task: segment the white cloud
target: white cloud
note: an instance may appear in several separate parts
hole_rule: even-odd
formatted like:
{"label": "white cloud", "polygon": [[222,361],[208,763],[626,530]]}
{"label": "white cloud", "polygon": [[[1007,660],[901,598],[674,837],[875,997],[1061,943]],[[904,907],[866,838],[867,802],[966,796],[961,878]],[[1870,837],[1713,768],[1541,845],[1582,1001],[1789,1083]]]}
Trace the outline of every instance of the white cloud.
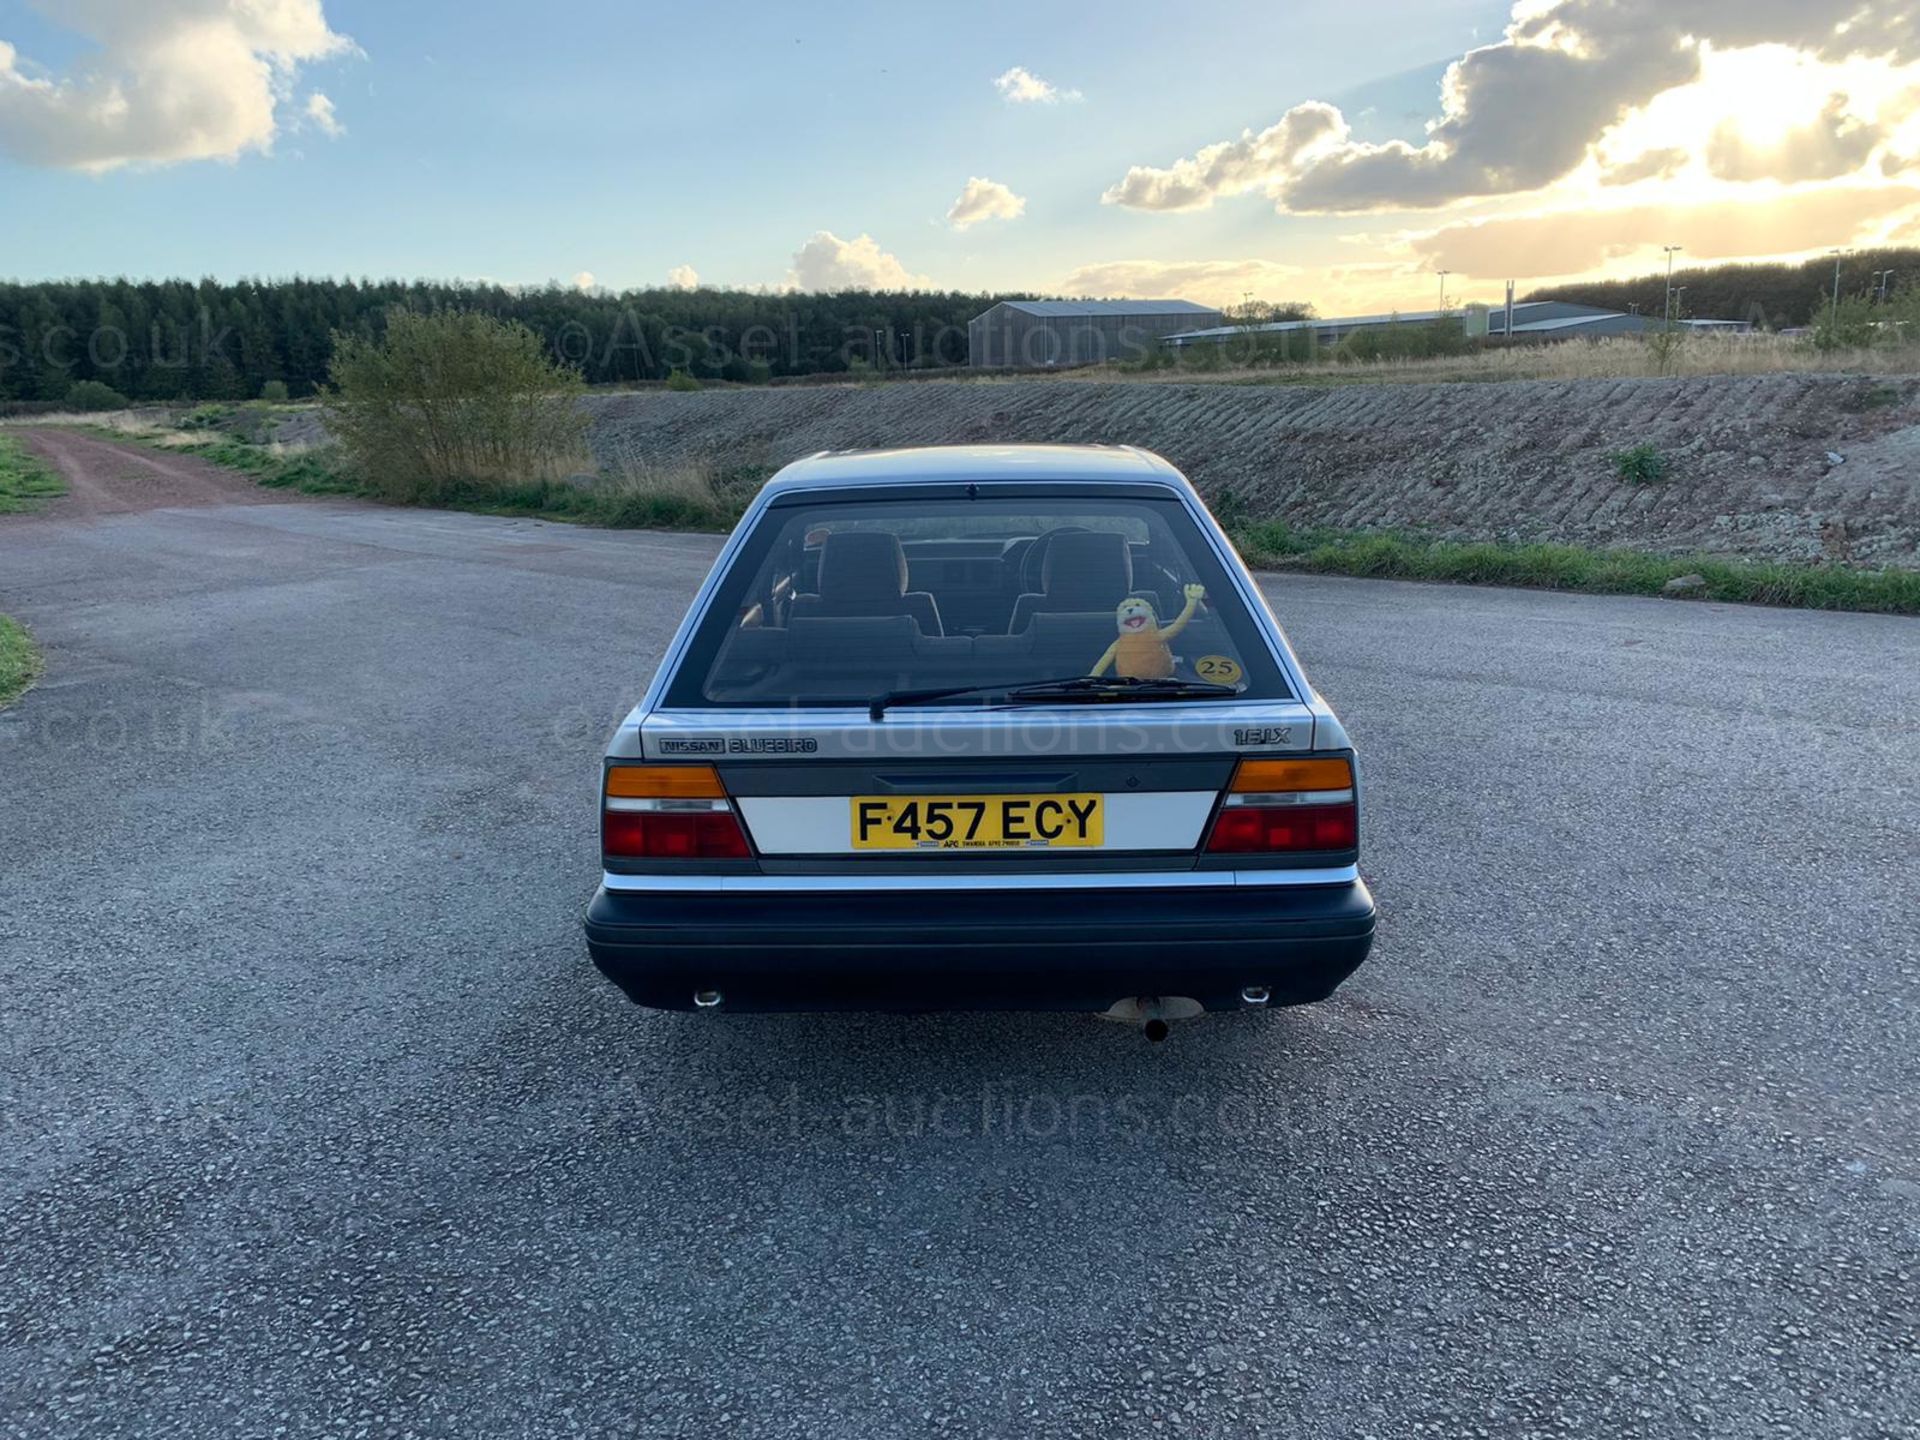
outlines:
{"label": "white cloud", "polygon": [[1691,158],[1690,151],[1681,147],[1663,147],[1645,151],[1630,159],[1606,165],[1599,178],[1603,185],[1629,185],[1650,179],[1665,179],[1684,169]]}
{"label": "white cloud", "polygon": [[49,75],[0,41],[0,152],[30,164],[103,172],[132,164],[232,158],[269,149],[278,129],[278,113],[302,64],[348,53],[353,43],[329,29],[320,0],[59,0],[58,7],[42,2],[59,23],[94,42],[96,48],[64,75]]}
{"label": "white cloud", "polygon": [[[1502,40],[1470,51],[1447,69],[1438,114],[1419,146],[1397,140],[1376,144],[1354,141],[1340,112],[1317,101],[1294,107],[1266,130],[1207,147],[1167,167],[1137,166],[1107,192],[1108,202],[1150,210],[1198,210],[1220,197],[1262,188],[1283,211],[1320,212],[1425,208],[1471,197],[1536,192],[1581,168],[1608,132],[1662,96],[1692,86],[1716,56],[1776,46],[1830,68],[1864,57],[1904,66],[1920,61],[1920,25],[1908,0],[1517,0]],[[1831,167],[1865,161],[1873,139],[1856,128],[1829,142],[1811,141],[1782,162],[1793,172],[1848,173]],[[1752,87],[1725,87],[1714,99],[1734,107],[1753,104]],[[1768,162],[1736,158],[1726,162],[1744,175],[1766,167]]]}
{"label": "white cloud", "polygon": [[1014,219],[1023,214],[1027,201],[1004,184],[981,177],[971,177],[946,214],[946,220],[955,230],[964,230],[975,224],[991,219]]}
{"label": "white cloud", "polygon": [[875,239],[864,233],[849,241],[822,229],[811,236],[794,256],[786,287],[803,291],[884,290],[932,289],[934,283],[927,277],[908,271],[895,255],[881,250]]}
{"label": "white cloud", "polygon": [[305,109],[306,116],[322,133],[331,138],[337,138],[345,134],[345,126],[338,120],[334,103],[328,96],[318,91],[309,96]]}
{"label": "white cloud", "polygon": [[573,275],[572,282],[575,288],[583,292],[589,292],[597,287],[597,278],[592,271],[583,270]]}
{"label": "white cloud", "polygon": [[1488,280],[1557,278],[1596,271],[1639,272],[1658,266],[1662,243],[1680,244],[1689,263],[1789,255],[1822,250],[1835,244],[1873,243],[1920,204],[1920,188],[1857,185],[1819,188],[1817,204],[1809,204],[1804,194],[1776,195],[1763,200],[1626,206],[1598,210],[1587,208],[1502,216],[1450,225],[1403,237],[1407,248],[1425,267]]}
{"label": "white cloud", "polygon": [[689,263],[673,266],[667,273],[667,282],[672,289],[693,290],[699,288],[700,280],[697,270]]}
{"label": "white cloud", "polygon": [[1081,265],[1066,276],[1059,289],[1064,293],[1076,296],[1126,298],[1181,298],[1219,306],[1238,305],[1250,290],[1258,300],[1289,300],[1303,271],[1298,267],[1260,259],[1176,262],[1125,260]]}
{"label": "white cloud", "polygon": [[1079,90],[1063,90],[1020,66],[1014,66],[995,78],[994,85],[1008,103],[1024,103],[1055,104],[1063,102],[1076,102],[1084,98]]}
{"label": "white cloud", "polygon": [[1102,195],[1103,203],[1156,211],[1183,211],[1209,208],[1216,197],[1234,195],[1272,182],[1275,176],[1289,173],[1304,157],[1346,143],[1349,130],[1338,108],[1312,101],[1297,107],[1258,135],[1247,129],[1239,139],[1211,145],[1165,169],[1137,165]]}

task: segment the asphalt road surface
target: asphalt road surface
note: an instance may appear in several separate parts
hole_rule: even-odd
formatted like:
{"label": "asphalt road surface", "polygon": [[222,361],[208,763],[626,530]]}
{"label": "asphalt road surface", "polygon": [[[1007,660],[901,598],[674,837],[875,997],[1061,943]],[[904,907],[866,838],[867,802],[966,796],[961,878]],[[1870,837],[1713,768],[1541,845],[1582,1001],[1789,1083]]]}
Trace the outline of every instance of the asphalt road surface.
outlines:
{"label": "asphalt road surface", "polygon": [[1384,912],[1375,957],[1329,1004],[1285,1014],[1207,1017],[1157,1047],[1115,1024],[1076,1016],[714,1017],[638,1012],[590,969],[577,925],[596,878],[594,783],[602,739],[643,685],[717,542],[325,502],[219,505],[0,523],[0,608],[30,622],[48,651],[47,677],[0,726],[0,1435],[499,1436],[1913,1436],[1920,1425],[1920,883],[1920,627],[1913,620],[1276,576],[1274,605],[1368,758],[1367,872]]}

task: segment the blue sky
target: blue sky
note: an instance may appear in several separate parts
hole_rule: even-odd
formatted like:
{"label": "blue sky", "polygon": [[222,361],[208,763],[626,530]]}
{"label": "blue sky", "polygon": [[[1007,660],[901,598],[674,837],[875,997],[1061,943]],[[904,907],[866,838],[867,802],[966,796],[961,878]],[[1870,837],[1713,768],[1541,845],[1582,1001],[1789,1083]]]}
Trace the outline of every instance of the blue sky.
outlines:
{"label": "blue sky", "polygon": [[[1619,129],[1588,135],[1583,167],[1522,187],[1454,183],[1437,210],[1428,195],[1341,194],[1334,209],[1273,198],[1313,160],[1261,160],[1258,184],[1207,182],[1198,198],[1167,198],[1177,162],[1267,128],[1310,101],[1337,106],[1336,159],[1400,165],[1402,184],[1432,189],[1430,155],[1373,155],[1389,141],[1427,144],[1426,122],[1442,118],[1441,72],[1474,47],[1500,43],[1509,5],[1478,0],[1355,0],[1351,3],[1023,3],[674,6],[585,0],[534,7],[495,0],[276,0],[303,27],[294,38],[228,26],[263,55],[278,46],[300,55],[273,68],[271,115],[158,145],[179,109],[140,110],[140,85],[173,94],[178,63],[215,108],[253,81],[212,42],[182,63],[178,44],[238,0],[0,0],[0,202],[11,219],[0,272],[11,276],[372,274],[650,285],[689,265],[706,284],[784,285],[809,237],[872,241],[848,266],[887,256],[898,272],[962,289],[1191,290],[1337,301],[1427,302],[1434,273],[1459,252],[1460,285],[1481,287],[1528,256],[1523,225],[1580,204],[1580,214],[1699,208],[1674,169],[1634,188],[1599,184]],[[1880,148],[1859,153],[1857,173],[1746,177],[1696,170],[1700,203],[1745,210],[1698,215],[1707,252],[1796,253],[1806,227],[1770,233],[1755,202],[1779,202],[1794,184],[1837,184],[1834,230],[1911,222],[1885,161],[1906,143],[1896,104],[1913,77],[1908,57],[1892,55],[1872,77],[1839,77],[1889,110]],[[1716,136],[1712,55],[1677,101],[1639,95],[1623,126],[1659,131],[1650,103],[1689,114],[1699,137]],[[1007,187],[1022,210],[956,230],[946,213],[972,176]],[[130,133],[85,135],[93,103],[119,86],[135,95]],[[1080,98],[1014,104],[993,83],[1016,66]],[[1538,274],[1587,272],[1632,258],[1590,237],[1561,242],[1569,259],[1604,259]],[[1145,201],[1101,202],[1137,166]],[[306,110],[316,92],[332,103],[333,136]],[[1815,114],[1832,74],[1801,76]],[[1486,115],[1503,101],[1490,82],[1471,97]]]}

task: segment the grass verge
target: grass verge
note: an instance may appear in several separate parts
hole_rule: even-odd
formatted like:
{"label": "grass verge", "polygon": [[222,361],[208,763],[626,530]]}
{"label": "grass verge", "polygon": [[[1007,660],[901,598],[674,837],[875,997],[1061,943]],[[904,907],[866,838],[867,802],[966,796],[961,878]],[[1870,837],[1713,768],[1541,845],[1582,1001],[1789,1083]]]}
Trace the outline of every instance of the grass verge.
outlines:
{"label": "grass verge", "polygon": [[4,615],[0,615],[0,709],[5,709],[21,696],[39,676],[42,666],[40,655],[29,634],[19,623]]}
{"label": "grass verge", "polygon": [[1413,535],[1294,529],[1283,522],[1263,522],[1239,527],[1233,537],[1249,564],[1353,576],[1547,589],[1604,594],[1661,595],[1670,580],[1697,576],[1701,583],[1684,591],[1685,598],[1803,608],[1920,615],[1920,571],[1865,571],[1830,565],[1796,565],[1694,556],[1667,556],[1548,543],[1456,542]]}
{"label": "grass verge", "polygon": [[[318,450],[285,452],[228,438],[222,438],[156,446],[172,453],[189,454],[250,476],[263,486],[313,495],[359,494],[363,488],[339,469],[328,452]],[[115,434],[114,439],[121,441],[137,437]]]}
{"label": "grass verge", "polygon": [[42,501],[64,494],[66,487],[55,471],[31,452],[16,438],[0,433],[0,514],[17,513],[35,508]]}

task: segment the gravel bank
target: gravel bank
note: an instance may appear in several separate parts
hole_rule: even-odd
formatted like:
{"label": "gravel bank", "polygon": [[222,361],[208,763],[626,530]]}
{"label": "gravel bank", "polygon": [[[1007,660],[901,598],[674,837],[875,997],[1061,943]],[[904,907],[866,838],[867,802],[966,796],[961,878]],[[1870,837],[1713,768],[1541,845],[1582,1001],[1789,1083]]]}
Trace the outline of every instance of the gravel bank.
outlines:
{"label": "gravel bank", "polygon": [[[1920,566],[1920,382],[1910,378],[1778,375],[1433,385],[1275,386],[1037,381],[597,395],[592,442],[602,461],[771,467],[819,449],[1003,441],[1131,443],[1159,451],[1187,471],[1216,502],[1305,525],[1426,528],[1453,538],[1549,539],[1585,544],[1802,561],[1841,560],[1876,566]],[[1656,485],[1630,485],[1617,475],[1612,454],[1645,443],[1669,461],[1669,478]]]}

